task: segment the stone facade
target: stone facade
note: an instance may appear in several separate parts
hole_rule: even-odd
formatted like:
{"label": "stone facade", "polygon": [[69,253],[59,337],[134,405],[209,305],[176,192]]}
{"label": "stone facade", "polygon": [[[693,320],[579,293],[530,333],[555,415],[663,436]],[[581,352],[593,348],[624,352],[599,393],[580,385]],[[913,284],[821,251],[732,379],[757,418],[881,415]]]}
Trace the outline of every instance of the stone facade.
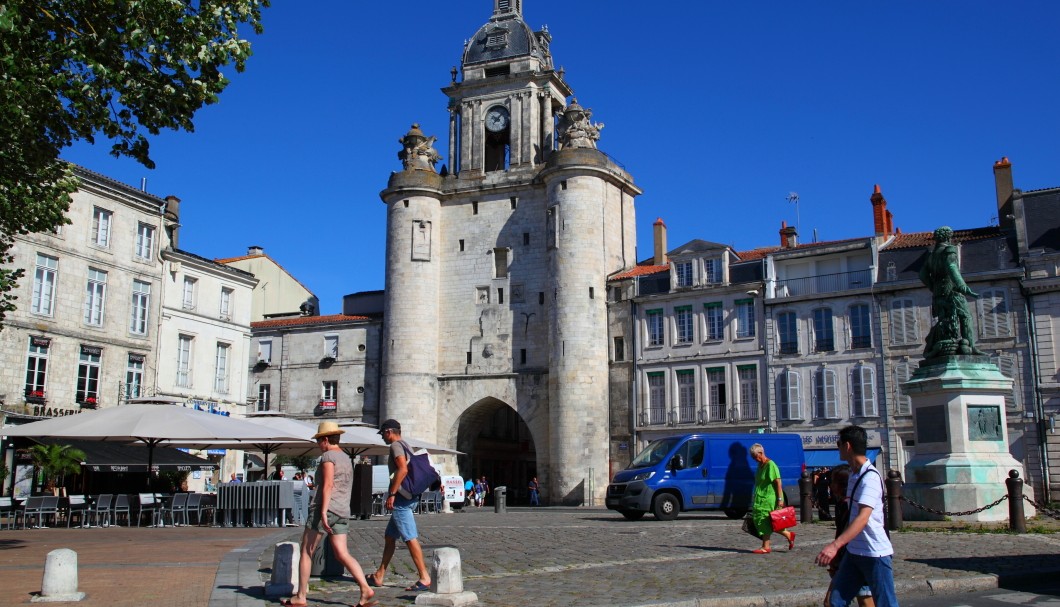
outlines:
{"label": "stone facade", "polygon": [[247,388],[247,398],[256,412],[273,411],[301,420],[332,419],[336,421],[379,423],[379,361],[381,321],[364,316],[331,315],[272,319],[253,323],[253,342],[249,351],[249,382]]}
{"label": "stone facade", "polygon": [[449,166],[439,174],[433,171],[439,155],[429,152],[432,141],[415,126],[402,138],[404,170],[393,174],[381,197],[388,207],[384,345],[382,353],[382,416],[401,420],[407,435],[454,446],[468,455],[442,465],[466,477],[486,474],[494,485],[504,484],[518,491],[535,474],[543,485],[543,498],[558,503],[601,503],[609,473],[609,396],[606,276],[634,265],[634,197],[640,192],[625,171],[591,145],[557,150],[553,117],[564,110],[570,89],[552,65],[548,31],[533,32],[523,21],[518,3],[497,2],[492,19],[466,44],[461,76],[444,89],[450,100]]}
{"label": "stone facade", "polygon": [[167,201],[75,166],[80,183],[67,214],[71,223],[52,233],[20,235],[15,238],[13,266],[26,269],[18,290],[18,309],[8,315],[0,335],[0,399],[9,422],[21,417],[27,421],[44,416],[76,413],[85,408],[116,406],[132,391],[153,389],[157,363],[158,323],[163,282],[163,265],[159,252],[168,245],[164,214]]}

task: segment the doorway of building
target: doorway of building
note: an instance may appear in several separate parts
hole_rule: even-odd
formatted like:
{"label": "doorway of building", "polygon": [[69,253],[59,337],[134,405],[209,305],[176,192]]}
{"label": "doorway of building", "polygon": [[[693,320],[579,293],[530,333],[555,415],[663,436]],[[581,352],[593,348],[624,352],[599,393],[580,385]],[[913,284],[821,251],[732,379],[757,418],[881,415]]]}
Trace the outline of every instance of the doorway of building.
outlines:
{"label": "doorway of building", "polygon": [[492,489],[501,486],[507,487],[507,505],[527,505],[529,501],[527,487],[530,479],[537,475],[536,449],[529,428],[514,409],[502,401],[490,398],[480,401],[473,405],[460,417],[457,440],[458,449],[465,454],[457,457],[461,477],[478,479],[485,475],[492,492],[487,497],[486,505],[493,505]]}

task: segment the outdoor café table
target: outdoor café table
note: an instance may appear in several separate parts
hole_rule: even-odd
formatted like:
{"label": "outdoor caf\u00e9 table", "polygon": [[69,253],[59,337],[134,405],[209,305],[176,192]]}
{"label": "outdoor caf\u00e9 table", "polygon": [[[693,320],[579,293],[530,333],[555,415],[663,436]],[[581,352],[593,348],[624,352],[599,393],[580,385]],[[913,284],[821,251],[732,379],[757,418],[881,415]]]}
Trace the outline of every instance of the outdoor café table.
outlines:
{"label": "outdoor caf\u00e9 table", "polygon": [[218,487],[217,498],[217,510],[224,514],[218,517],[219,523],[224,526],[236,526],[247,525],[256,527],[273,526],[282,526],[286,524],[286,511],[294,508],[293,481],[259,481],[257,482],[223,484]]}

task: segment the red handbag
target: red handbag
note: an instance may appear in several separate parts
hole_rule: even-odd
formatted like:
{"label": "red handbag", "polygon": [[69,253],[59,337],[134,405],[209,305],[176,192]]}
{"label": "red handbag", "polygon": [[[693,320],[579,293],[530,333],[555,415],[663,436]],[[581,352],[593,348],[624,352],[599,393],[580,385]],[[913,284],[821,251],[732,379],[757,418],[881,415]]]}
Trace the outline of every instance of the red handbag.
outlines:
{"label": "red handbag", "polygon": [[789,506],[769,512],[772,526],[774,532],[778,532],[796,526],[797,523],[795,515],[795,510],[793,506]]}

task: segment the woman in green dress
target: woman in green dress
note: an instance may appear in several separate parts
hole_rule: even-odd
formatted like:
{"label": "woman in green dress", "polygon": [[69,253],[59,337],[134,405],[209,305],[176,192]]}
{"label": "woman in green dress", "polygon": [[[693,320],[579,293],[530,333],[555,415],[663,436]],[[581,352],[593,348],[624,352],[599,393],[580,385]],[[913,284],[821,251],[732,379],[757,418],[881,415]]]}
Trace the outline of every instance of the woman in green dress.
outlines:
{"label": "woman in green dress", "polygon": [[[751,515],[754,526],[762,540],[761,548],[754,550],[754,554],[766,554],[771,552],[770,537],[773,532],[770,516],[770,512],[784,507],[784,498],[779,469],[775,462],[766,457],[763,446],[755,442],[749,449],[751,458],[759,464],[755,476],[755,488]],[[795,533],[788,530],[779,531],[788,541],[788,550],[793,549],[795,541]]]}

